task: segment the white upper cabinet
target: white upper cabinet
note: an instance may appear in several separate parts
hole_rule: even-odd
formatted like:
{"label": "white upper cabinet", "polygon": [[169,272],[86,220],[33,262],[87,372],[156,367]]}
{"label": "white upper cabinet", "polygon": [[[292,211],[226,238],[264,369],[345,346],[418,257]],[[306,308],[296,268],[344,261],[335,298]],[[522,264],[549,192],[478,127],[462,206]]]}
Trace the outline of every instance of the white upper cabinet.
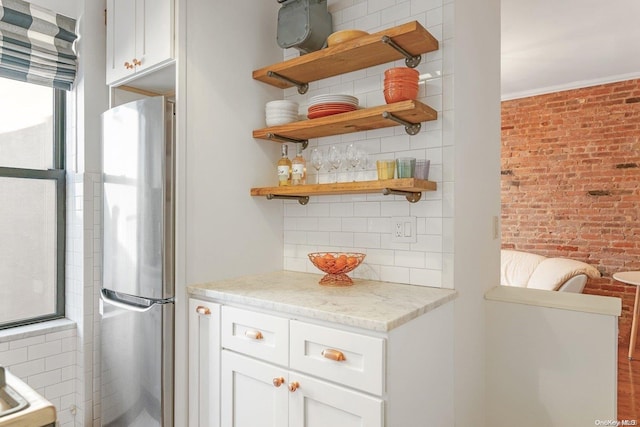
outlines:
{"label": "white upper cabinet", "polygon": [[116,86],[130,82],[134,79],[174,62],[174,0],[107,0],[107,31],[106,35],[107,53],[106,83],[111,86]]}

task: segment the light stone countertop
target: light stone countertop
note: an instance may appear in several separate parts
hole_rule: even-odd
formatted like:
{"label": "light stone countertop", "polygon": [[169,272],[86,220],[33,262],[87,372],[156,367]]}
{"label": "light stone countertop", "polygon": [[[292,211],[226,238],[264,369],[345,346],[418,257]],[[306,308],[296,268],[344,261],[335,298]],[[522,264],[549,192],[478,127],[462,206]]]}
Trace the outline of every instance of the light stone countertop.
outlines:
{"label": "light stone countertop", "polygon": [[457,294],[455,290],[359,279],[354,279],[354,285],[347,287],[328,287],[317,284],[323,275],[288,271],[278,271],[269,273],[247,276],[201,284],[188,286],[187,290],[193,297],[205,297],[224,303],[234,303],[309,318],[328,321],[375,331],[387,332],[427,312],[456,298]]}
{"label": "light stone countertop", "polygon": [[53,405],[20,379],[6,370],[6,383],[24,398],[30,405],[19,412],[0,417],[0,427],[6,427],[46,426],[53,425],[56,421],[56,410]]}

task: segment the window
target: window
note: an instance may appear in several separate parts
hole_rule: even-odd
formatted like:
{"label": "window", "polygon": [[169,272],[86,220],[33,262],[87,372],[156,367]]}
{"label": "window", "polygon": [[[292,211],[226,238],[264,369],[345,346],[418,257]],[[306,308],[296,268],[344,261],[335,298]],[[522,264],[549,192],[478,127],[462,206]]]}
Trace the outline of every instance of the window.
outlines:
{"label": "window", "polygon": [[65,173],[64,166],[64,125],[65,91],[8,79],[0,78],[0,185],[0,329],[64,316]]}

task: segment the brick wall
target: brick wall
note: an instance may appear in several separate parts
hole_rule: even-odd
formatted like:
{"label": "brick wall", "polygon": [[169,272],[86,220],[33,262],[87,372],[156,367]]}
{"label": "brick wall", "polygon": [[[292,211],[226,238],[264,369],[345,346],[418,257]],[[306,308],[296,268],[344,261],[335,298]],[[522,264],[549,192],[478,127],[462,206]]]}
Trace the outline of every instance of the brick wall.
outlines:
{"label": "brick wall", "polygon": [[588,280],[584,293],[622,297],[622,315],[619,322],[620,341],[627,344],[629,337],[635,287],[615,282],[611,276],[617,271],[640,270],[640,79],[626,81],[502,102],[502,247],[533,252],[542,255],[568,257],[584,261],[597,267],[604,277]]}

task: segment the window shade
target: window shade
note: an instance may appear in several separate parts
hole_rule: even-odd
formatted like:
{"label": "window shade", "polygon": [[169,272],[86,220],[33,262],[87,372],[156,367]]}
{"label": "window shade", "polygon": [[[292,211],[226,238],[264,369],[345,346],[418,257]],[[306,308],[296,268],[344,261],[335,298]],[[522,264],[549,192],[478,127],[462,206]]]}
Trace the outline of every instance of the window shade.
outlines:
{"label": "window shade", "polygon": [[0,0],[0,76],[65,90],[71,89],[76,75],[76,55],[74,49],[74,41],[78,38],[75,32],[76,20],[26,2],[21,0]]}

